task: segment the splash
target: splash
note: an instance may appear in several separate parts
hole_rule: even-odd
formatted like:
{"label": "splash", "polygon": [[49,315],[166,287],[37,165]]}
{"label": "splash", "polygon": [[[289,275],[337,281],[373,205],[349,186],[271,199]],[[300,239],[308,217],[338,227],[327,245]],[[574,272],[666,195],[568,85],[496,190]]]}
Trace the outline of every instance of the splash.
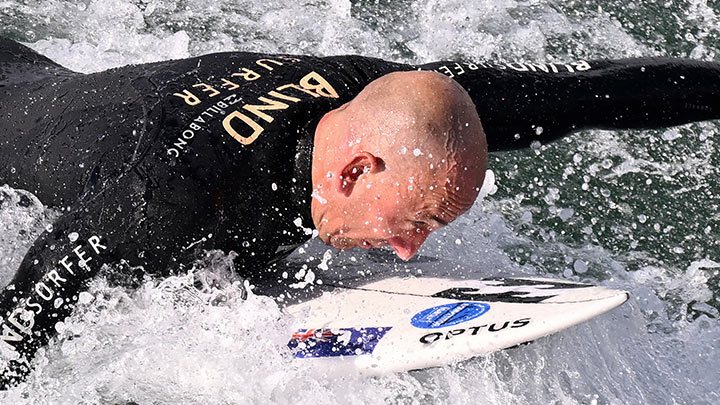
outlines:
{"label": "splash", "polygon": [[[532,150],[491,156],[492,173],[473,208],[449,227],[433,234],[414,263],[398,263],[391,252],[331,252],[315,238],[290,257],[306,271],[286,274],[303,285],[340,277],[372,279],[381,267],[411,275],[436,271],[440,257],[460,262],[469,276],[500,275],[553,276],[629,290],[634,298],[622,308],[587,323],[520,348],[442,368],[375,378],[312,379],[285,356],[286,332],[294,322],[272,299],[250,292],[246,301],[240,298],[250,286],[234,283],[228,255],[201,258],[193,273],[161,279],[147,279],[136,292],[110,286],[104,278],[96,280],[73,316],[57,327],[59,334],[35,360],[35,370],[26,383],[0,395],[3,403],[338,403],[718,403],[720,278],[718,271],[720,245],[717,123],[701,123],[665,131],[625,132],[585,131],[552,145],[538,145]],[[717,6],[701,0],[676,0],[658,8],[654,2],[620,1],[483,0],[478,2],[425,0],[369,1],[328,0],[206,1],[125,0],[51,1],[4,1],[0,10],[1,33],[23,41],[60,63],[80,72],[94,72],[118,66],[234,50],[325,55],[354,53],[406,62],[423,62],[453,58],[546,61],[660,55],[715,59],[720,45]],[[48,210],[30,193],[3,185],[0,190],[0,278],[7,283],[34,238],[62,212]],[[196,290],[198,276],[206,281]]]}

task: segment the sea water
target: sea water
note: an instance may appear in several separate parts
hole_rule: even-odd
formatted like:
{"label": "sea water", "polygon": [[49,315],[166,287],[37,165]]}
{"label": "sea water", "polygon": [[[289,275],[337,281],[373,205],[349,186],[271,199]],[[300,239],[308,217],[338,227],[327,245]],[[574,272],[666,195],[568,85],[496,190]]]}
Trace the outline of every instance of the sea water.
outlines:
{"label": "sea water", "polygon": [[[243,300],[243,287],[228,280],[220,289],[194,290],[192,275],[146,280],[138,290],[128,291],[97,278],[72,317],[57,325],[58,337],[36,356],[35,369],[26,382],[0,395],[2,404],[148,403],[161,404],[192,403],[438,403],[675,404],[720,402],[720,149],[720,123],[708,122],[655,131],[582,131],[557,142],[523,151],[493,154],[483,196],[468,213],[448,227],[435,233],[419,253],[424,257],[460,262],[474,275],[544,276],[595,283],[632,292],[631,301],[612,312],[524,347],[444,367],[377,378],[344,377],[310,378],[301,364],[289,362],[285,346],[293,321],[272,299],[255,293]],[[222,0],[143,0],[27,1],[0,0],[0,33],[22,41],[65,66],[85,73],[125,65],[234,50],[325,55],[354,53],[413,63],[450,59],[546,62],[661,55],[718,61],[720,45],[720,3],[708,0],[525,0],[384,0],[366,1]],[[7,282],[35,237],[60,214],[27,192],[0,185],[0,282]],[[345,272],[356,278],[387,255],[355,251],[339,254],[313,239],[290,258],[309,267],[291,276],[316,282]],[[197,271],[218,275],[227,273],[231,256],[211,251],[200,262]],[[421,271],[428,263],[404,265]]]}

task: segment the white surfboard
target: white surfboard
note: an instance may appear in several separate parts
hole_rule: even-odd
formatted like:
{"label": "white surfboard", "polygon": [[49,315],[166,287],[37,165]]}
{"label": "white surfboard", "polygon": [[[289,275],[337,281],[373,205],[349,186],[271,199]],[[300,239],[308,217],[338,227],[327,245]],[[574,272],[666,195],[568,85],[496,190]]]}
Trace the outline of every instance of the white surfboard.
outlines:
{"label": "white surfboard", "polygon": [[320,297],[285,308],[298,319],[288,344],[296,360],[321,373],[353,372],[374,375],[446,365],[531,341],[587,320],[623,304],[630,297],[627,292],[603,287],[551,279],[529,278],[485,278],[478,280],[459,280],[443,278],[406,278],[394,277],[357,287],[324,286],[330,290]]}

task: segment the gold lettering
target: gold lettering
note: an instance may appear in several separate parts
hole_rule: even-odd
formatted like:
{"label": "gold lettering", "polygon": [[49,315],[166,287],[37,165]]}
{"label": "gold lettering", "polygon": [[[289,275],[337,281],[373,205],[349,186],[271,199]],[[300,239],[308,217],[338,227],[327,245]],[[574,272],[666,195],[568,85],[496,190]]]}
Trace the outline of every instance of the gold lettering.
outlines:
{"label": "gold lettering", "polygon": [[241,68],[242,73],[233,73],[232,76],[235,77],[241,77],[247,81],[253,81],[261,77],[261,75],[251,70],[246,68]]}
{"label": "gold lettering", "polygon": [[441,73],[444,74],[453,79],[454,75],[450,69],[445,65],[438,67],[438,71],[443,71],[439,73]]}
{"label": "gold lettering", "polygon": [[[223,126],[228,133],[239,142],[244,145],[248,145],[254,142],[257,138],[265,129],[247,116],[236,110],[224,118],[223,122]],[[244,122],[253,129],[253,133],[249,137],[245,137],[239,134],[232,126],[232,119],[238,118]]]}
{"label": "gold lettering", "polygon": [[305,88],[310,90],[314,90],[320,95],[324,97],[333,98],[339,98],[338,94],[330,84],[318,73],[313,71],[305,76],[300,80],[300,85]]}
{"label": "gold lettering", "polygon": [[300,100],[299,98],[288,96],[280,93],[276,91],[271,91],[267,94],[269,95],[279,99],[281,99],[294,102],[299,102]]}
{"label": "gold lettering", "polygon": [[320,95],[316,94],[316,93],[302,87],[295,84],[287,84],[276,88],[276,90],[283,90],[287,88],[293,88],[301,91],[314,97],[320,97]]}
{"label": "gold lettering", "polygon": [[221,86],[221,87],[225,87],[229,90],[234,90],[241,86],[224,78],[223,78],[221,79],[223,83]]}
{"label": "gold lettering", "polygon": [[183,92],[181,93],[174,93],[173,95],[177,96],[184,99],[187,104],[191,106],[194,106],[200,103],[200,100],[193,94],[188,90],[183,90]]}
{"label": "gold lettering", "polygon": [[273,122],[273,118],[267,114],[260,111],[265,110],[279,110],[286,109],[290,106],[288,104],[275,100],[264,97],[259,97],[259,100],[267,104],[265,105],[247,105],[243,106],[244,109],[254,114],[264,120],[268,122]]}
{"label": "gold lettering", "polygon": [[465,71],[459,63],[455,63],[455,66],[453,67],[457,73],[457,75],[461,75],[465,73]]}
{"label": "gold lettering", "polygon": [[209,97],[213,97],[219,94],[220,94],[220,92],[211,86],[205,83],[199,83],[192,86],[193,87],[198,88],[202,88],[202,91],[210,93]]}
{"label": "gold lettering", "polygon": [[282,66],[284,64],[283,63],[270,59],[261,59],[256,61],[256,64],[272,72],[273,68],[263,63],[267,62],[272,63],[278,66]]}

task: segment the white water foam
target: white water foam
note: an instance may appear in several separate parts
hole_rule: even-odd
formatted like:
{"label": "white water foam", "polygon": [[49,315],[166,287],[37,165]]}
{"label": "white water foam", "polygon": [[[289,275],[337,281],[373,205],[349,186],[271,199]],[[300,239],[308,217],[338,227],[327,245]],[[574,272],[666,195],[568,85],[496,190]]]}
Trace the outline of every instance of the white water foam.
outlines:
{"label": "white water foam", "polygon": [[[487,196],[451,226],[434,234],[420,254],[460,261],[479,275],[546,275],[547,267],[535,263],[531,258],[556,257],[565,277],[630,290],[633,300],[613,312],[527,346],[443,368],[370,379],[344,378],[325,380],[306,378],[302,368],[288,360],[285,346],[292,321],[271,299],[251,294],[247,301],[240,300],[237,284],[197,293],[189,275],[147,281],[135,292],[109,287],[103,279],[96,280],[74,315],[58,327],[59,334],[35,360],[36,369],[25,383],[0,395],[2,403],[223,403],[562,403],[719,403],[720,330],[713,307],[704,306],[717,260],[694,261],[679,269],[655,265],[629,269],[623,260],[597,244],[571,245],[534,223],[561,202],[547,185],[539,187],[549,206],[527,206],[520,200]],[[230,50],[326,54],[357,53],[414,62],[463,57],[535,60],[648,55],[660,52],[634,36],[611,15],[602,10],[563,14],[557,2],[539,0],[519,1],[442,2],[434,0],[403,1],[384,7],[341,0],[296,2],[288,0],[234,1],[99,0],[80,2],[54,1],[0,2],[11,14],[0,14],[34,39],[31,47],[80,72],[100,71],[111,67]],[[1,280],[8,281],[32,240],[57,215],[24,192],[3,187],[0,192],[8,195],[0,207]],[[345,264],[359,270],[377,265],[372,253],[356,252],[323,254],[328,249],[315,239],[295,254],[295,260],[323,257],[323,268],[313,268],[317,282]],[[581,155],[599,156],[605,150],[622,161],[598,175],[619,176],[636,171],[661,176],[672,174],[673,167],[627,153],[627,146],[620,142],[607,149],[586,148]],[[685,18],[710,36],[714,31],[715,12],[704,2],[694,1]],[[710,43],[695,41],[693,56],[712,58],[716,52]],[[222,275],[227,271],[222,259],[197,270]],[[699,306],[707,314],[688,322],[689,307]],[[527,254],[528,264],[518,265],[508,252]],[[538,237],[524,233],[524,226],[544,234]],[[703,162],[687,161],[690,169],[702,167]]]}

